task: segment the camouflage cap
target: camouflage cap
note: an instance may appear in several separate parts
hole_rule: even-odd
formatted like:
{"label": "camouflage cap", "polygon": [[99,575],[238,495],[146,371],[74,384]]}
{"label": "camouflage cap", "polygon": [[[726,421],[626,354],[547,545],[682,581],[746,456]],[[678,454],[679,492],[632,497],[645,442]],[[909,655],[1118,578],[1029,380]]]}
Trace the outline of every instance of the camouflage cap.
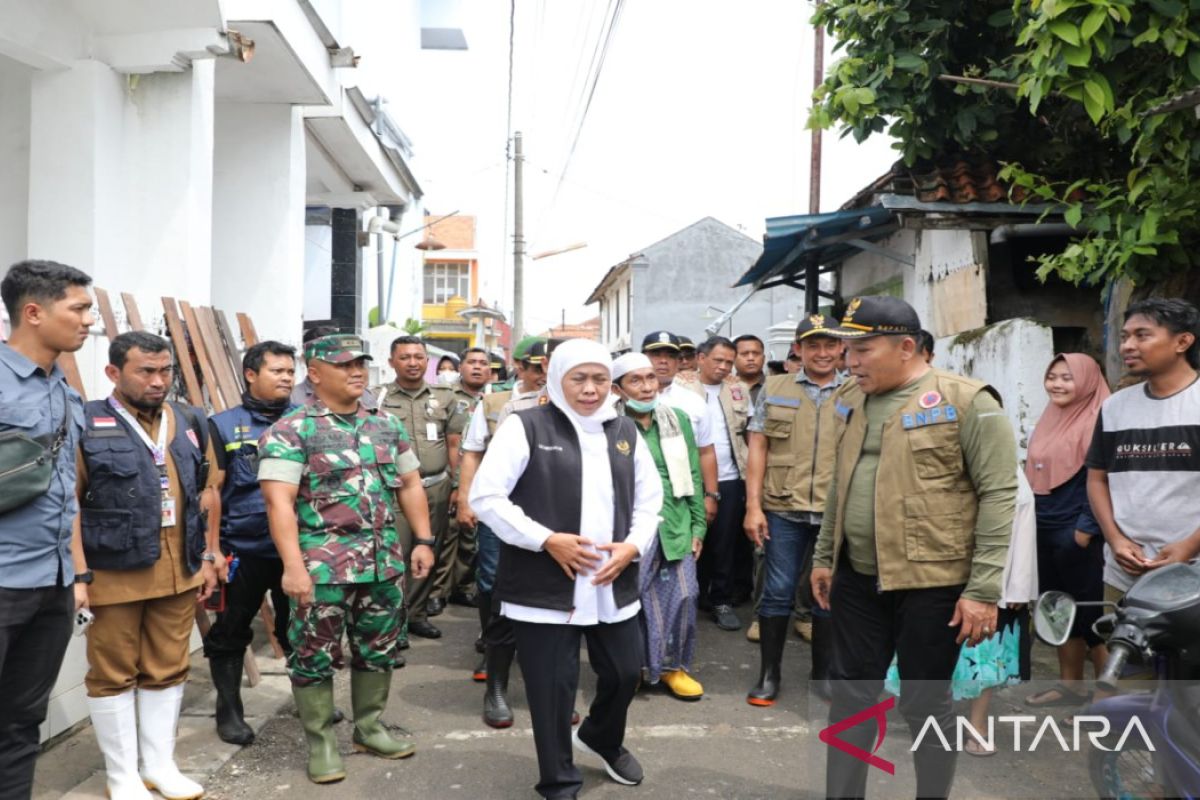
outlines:
{"label": "camouflage cap", "polygon": [[334,364],[345,364],[362,358],[373,359],[366,351],[366,345],[361,337],[350,334],[338,334],[320,337],[312,340],[305,345],[305,359],[316,359]]}

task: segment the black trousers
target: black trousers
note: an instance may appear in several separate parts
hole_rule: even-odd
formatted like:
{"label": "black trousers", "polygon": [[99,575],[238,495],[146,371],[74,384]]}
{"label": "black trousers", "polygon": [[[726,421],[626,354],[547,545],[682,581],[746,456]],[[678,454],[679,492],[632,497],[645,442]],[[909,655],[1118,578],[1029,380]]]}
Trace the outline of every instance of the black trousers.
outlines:
{"label": "black trousers", "polygon": [[39,727],[46,717],[50,693],[57,678],[73,628],[74,587],[49,587],[33,589],[0,589],[0,800],[27,800],[31,796],[36,757],[39,751]]}
{"label": "black trousers", "polygon": [[480,593],[480,602],[484,602],[486,597],[491,599],[491,612],[484,628],[481,633],[485,646],[511,646],[516,644],[513,622],[501,614],[501,600],[490,593]]}
{"label": "black trousers", "polygon": [[618,623],[577,626],[512,621],[532,722],[539,767],[539,780],[535,789],[544,798],[573,798],[582,786],[582,775],[574,763],[571,738],[571,721],[579,679],[579,650],[581,637],[586,639],[590,664],[597,677],[596,695],[579,729],[579,735],[604,757],[614,757],[620,753],[624,738],[628,708],[636,692],[642,660],[641,631],[637,616]]}
{"label": "black trousers", "polygon": [[291,650],[287,634],[289,618],[289,602],[281,587],[283,570],[282,559],[272,557],[239,555],[239,565],[233,581],[226,585],[226,609],[218,615],[203,643],[204,653],[207,658],[242,657],[253,640],[252,624],[260,609],[265,594],[270,591],[274,608],[274,633],[285,653]]}
{"label": "black trousers", "polygon": [[[748,597],[752,590],[752,548],[745,536],[743,526],[746,502],[745,485],[743,480],[720,481],[718,487],[721,495],[716,516],[707,532],[698,567],[699,596],[713,606],[731,604],[740,590]],[[739,549],[739,540],[746,545]],[[744,549],[747,554],[739,554]]]}
{"label": "black trousers", "polygon": [[[951,680],[961,647],[954,642],[959,628],[948,627],[963,585],[923,589],[878,591],[876,577],[855,572],[844,555],[833,579],[831,598],[833,648],[829,673],[832,680],[832,701],[828,718],[832,724],[878,704],[886,673],[895,653],[901,680],[899,707],[915,739],[929,716],[934,716],[951,742],[954,734]],[[913,757],[916,772],[918,797],[947,797],[953,781],[957,753],[944,751],[937,737],[927,734]],[[865,796],[868,764],[831,746],[827,750],[826,794],[832,798],[860,798]],[[839,738],[868,752],[874,751],[876,725],[869,720],[839,734]]]}

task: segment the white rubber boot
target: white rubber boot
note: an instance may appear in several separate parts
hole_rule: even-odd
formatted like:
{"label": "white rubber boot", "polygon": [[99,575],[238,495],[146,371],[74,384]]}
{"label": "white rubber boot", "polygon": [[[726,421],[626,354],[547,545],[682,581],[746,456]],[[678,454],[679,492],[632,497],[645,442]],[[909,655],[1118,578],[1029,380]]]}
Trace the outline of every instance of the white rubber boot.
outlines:
{"label": "white rubber boot", "polygon": [[152,800],[152,796],[143,783],[138,772],[138,733],[134,691],[130,690],[119,695],[99,698],[88,697],[87,702],[94,731],[105,761],[107,793],[112,800]]}
{"label": "white rubber boot", "polygon": [[141,776],[146,786],[155,790],[167,800],[196,800],[204,795],[203,787],[180,772],[174,760],[174,754],[177,726],[183,697],[184,685],[180,684],[163,690],[137,689],[138,711],[138,733],[143,765]]}

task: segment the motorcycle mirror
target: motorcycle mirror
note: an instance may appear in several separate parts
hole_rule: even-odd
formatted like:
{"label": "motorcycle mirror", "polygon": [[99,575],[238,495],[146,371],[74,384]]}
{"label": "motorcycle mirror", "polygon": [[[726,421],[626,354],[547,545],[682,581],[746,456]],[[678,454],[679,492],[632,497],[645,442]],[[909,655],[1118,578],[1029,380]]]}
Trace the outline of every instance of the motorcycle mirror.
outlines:
{"label": "motorcycle mirror", "polygon": [[1042,594],[1035,603],[1033,614],[1034,628],[1037,636],[1049,645],[1060,646],[1068,640],[1076,616],[1077,606],[1075,599],[1070,595],[1060,591],[1049,591]]}

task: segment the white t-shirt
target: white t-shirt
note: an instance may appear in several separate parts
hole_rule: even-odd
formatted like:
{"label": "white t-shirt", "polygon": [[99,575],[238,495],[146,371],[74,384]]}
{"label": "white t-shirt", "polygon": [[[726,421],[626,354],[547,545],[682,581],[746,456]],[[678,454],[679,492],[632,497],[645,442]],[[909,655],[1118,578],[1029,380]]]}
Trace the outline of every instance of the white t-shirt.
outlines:
{"label": "white t-shirt", "polygon": [[[1115,521],[1126,536],[1142,547],[1147,558],[1154,558],[1162,546],[1184,539],[1200,528],[1200,411],[1200,380],[1169,398],[1155,398],[1148,393],[1148,383],[1137,384],[1113,394],[1103,404],[1085,463],[1089,468],[1106,471]],[[1104,582],[1126,591],[1139,578],[1124,571],[1116,562],[1106,544]]]}
{"label": "white t-shirt", "polygon": [[720,393],[723,385],[710,385],[704,384],[706,396],[709,422],[711,428],[718,468],[718,482],[737,480],[741,478],[737,465],[724,413],[720,404]]}
{"label": "white t-shirt", "polygon": [[702,448],[714,444],[714,439],[706,403],[700,396],[691,390],[678,384],[673,384],[660,394],[660,400],[665,401],[672,407],[680,410],[687,414],[694,430],[697,446]]}

